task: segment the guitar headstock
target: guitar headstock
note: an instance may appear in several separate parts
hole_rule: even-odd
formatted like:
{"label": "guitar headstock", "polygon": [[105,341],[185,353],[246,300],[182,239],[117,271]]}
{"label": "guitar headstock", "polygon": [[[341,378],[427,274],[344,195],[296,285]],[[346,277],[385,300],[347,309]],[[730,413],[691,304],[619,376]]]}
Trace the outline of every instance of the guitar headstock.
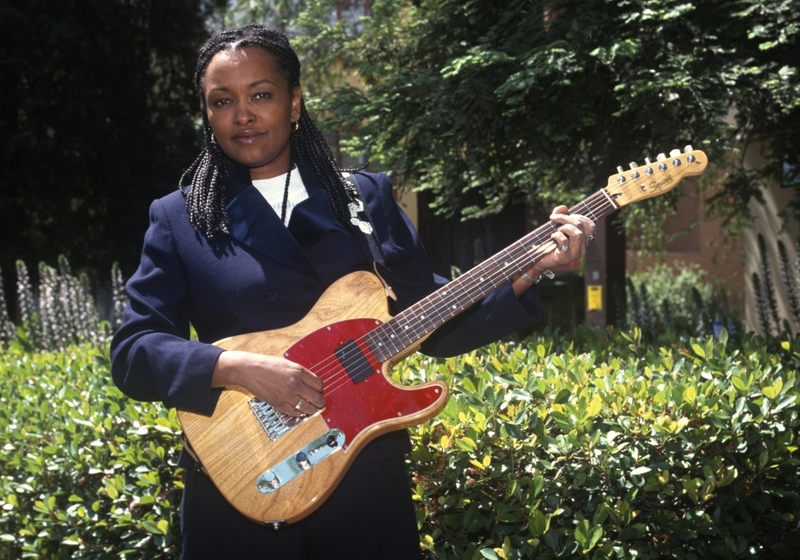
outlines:
{"label": "guitar headstock", "polygon": [[706,168],[708,161],[706,156],[702,151],[693,150],[691,146],[686,146],[682,154],[680,150],[672,150],[669,155],[660,154],[652,164],[647,157],[645,165],[639,166],[635,163],[630,163],[630,171],[623,171],[622,167],[618,167],[618,173],[609,177],[606,192],[618,206],[664,194],[678,184],[683,178],[701,174]]}

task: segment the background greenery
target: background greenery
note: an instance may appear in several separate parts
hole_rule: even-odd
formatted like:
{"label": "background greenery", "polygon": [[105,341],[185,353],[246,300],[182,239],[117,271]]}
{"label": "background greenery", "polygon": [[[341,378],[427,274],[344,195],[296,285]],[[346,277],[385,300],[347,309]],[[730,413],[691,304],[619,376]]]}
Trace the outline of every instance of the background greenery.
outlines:
{"label": "background greenery", "polygon": [[[170,191],[198,151],[197,104],[191,83],[198,47],[214,28],[257,20],[285,29],[304,58],[304,88],[313,114],[353,152],[389,169],[400,186],[420,189],[422,232],[437,269],[446,274],[453,265],[465,270],[519,236],[528,224],[521,202],[548,213],[553,202],[570,202],[601,187],[619,165],[690,143],[711,153],[712,160],[732,167],[715,182],[713,211],[734,221],[748,217],[747,202],[759,198],[763,178],[783,180],[781,163],[800,164],[800,84],[797,36],[800,25],[800,4],[779,0],[281,0],[0,0],[0,82],[8,100],[0,111],[0,260],[9,293],[15,261],[54,263],[60,253],[93,277],[118,261],[127,276],[137,263],[149,201]],[[664,197],[626,209],[648,220],[647,232],[660,233],[659,221],[670,215],[649,206],[675,202]],[[742,166],[738,150],[755,140],[765,140],[765,166],[747,172]],[[436,212],[484,219],[465,223],[435,217]],[[480,241],[466,248],[459,241],[467,236]]]}
{"label": "background greenery", "polygon": [[[368,18],[330,22],[327,0],[308,0],[308,10],[296,20],[297,43],[307,55],[312,78],[311,103],[330,128],[351,134],[343,145],[394,171],[400,185],[418,188],[422,202],[447,217],[491,216],[525,200],[533,210],[548,212],[554,203],[571,204],[603,186],[616,167],[690,144],[709,153],[710,160],[725,170],[708,183],[713,202],[705,206],[733,226],[748,225],[748,202],[759,197],[764,179],[791,182],[781,174],[785,162],[800,170],[800,80],[797,35],[800,30],[800,4],[778,0],[549,0],[387,0],[371,2]],[[664,247],[663,222],[673,214],[658,209],[675,204],[676,191],[623,209],[627,223],[647,222],[645,246]],[[441,220],[436,232],[422,238],[427,247],[443,248],[433,256],[437,270],[448,270],[451,263],[466,271],[478,255],[459,254],[456,261],[447,240],[475,236],[475,231],[461,231],[457,222]],[[740,151],[754,141],[765,141],[763,167],[745,170]],[[484,232],[483,245],[490,254],[503,248]],[[624,253],[624,238],[614,249]]]}
{"label": "background greenery", "polygon": [[0,508],[0,558],[7,560],[23,558],[175,558],[181,488],[180,473],[174,470],[179,444],[176,412],[159,406],[127,400],[111,383],[108,358],[105,351],[91,345],[73,346],[62,352],[29,352],[17,341],[3,352],[0,370],[3,381],[0,412]]}
{"label": "background greenery", "polygon": [[[665,337],[654,343],[643,342],[636,327],[628,331],[581,331],[571,336],[549,333],[527,340],[493,345],[459,358],[437,359],[413,356],[396,369],[397,378],[409,383],[437,377],[446,380],[454,392],[445,410],[434,420],[412,430],[414,450],[409,463],[423,549],[429,559],[624,558],[793,558],[800,543],[800,467],[797,368],[800,361],[800,339],[729,338],[725,330],[716,338]],[[180,444],[175,413],[160,406],[130,401],[111,386],[106,352],[91,345],[72,346],[61,352],[29,352],[16,341],[2,354],[0,400],[0,558],[167,558],[176,556],[182,471],[174,468]]]}

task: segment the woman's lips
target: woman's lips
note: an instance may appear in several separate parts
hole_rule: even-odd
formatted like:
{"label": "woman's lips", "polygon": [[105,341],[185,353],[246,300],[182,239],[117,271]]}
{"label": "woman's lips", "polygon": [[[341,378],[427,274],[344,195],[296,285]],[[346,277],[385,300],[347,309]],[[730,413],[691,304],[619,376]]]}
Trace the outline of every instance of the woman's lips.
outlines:
{"label": "woman's lips", "polygon": [[234,141],[240,143],[248,145],[257,142],[260,138],[264,136],[264,133],[250,132],[246,132],[235,135],[233,138]]}

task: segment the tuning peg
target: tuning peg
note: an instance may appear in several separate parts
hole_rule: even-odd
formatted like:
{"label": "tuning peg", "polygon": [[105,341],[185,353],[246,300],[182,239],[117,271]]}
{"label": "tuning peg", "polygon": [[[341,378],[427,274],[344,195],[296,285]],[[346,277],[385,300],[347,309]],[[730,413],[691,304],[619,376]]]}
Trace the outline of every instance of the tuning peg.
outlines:
{"label": "tuning peg", "polygon": [[670,153],[670,157],[674,157],[673,158],[678,156],[681,155],[681,151],[677,149],[673,149]]}
{"label": "tuning peg", "polygon": [[663,153],[659,153],[656,159],[656,161],[662,161],[668,158],[667,157],[667,156]]}
{"label": "tuning peg", "polygon": [[630,162],[629,165],[630,169],[633,170],[637,168],[638,166],[639,165],[635,162]]}
{"label": "tuning peg", "polygon": [[617,166],[617,170],[619,175],[617,178],[617,182],[620,184],[625,183],[626,179],[624,175],[623,176],[624,170],[622,166]]}
{"label": "tuning peg", "polygon": [[646,165],[651,165],[651,161],[649,157],[646,157],[645,160]]}
{"label": "tuning peg", "polygon": [[684,148],[684,153],[688,153],[692,151],[693,151],[693,147],[690,145],[686,145]]}

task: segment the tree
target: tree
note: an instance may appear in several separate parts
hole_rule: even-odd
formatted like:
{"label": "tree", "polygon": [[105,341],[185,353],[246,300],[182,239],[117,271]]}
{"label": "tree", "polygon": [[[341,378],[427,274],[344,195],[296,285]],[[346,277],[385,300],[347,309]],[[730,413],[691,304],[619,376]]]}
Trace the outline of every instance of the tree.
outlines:
{"label": "tree", "polygon": [[196,157],[199,145],[194,123],[198,105],[191,81],[199,46],[208,34],[204,25],[205,3],[199,0],[5,0],[0,3],[0,78],[6,101],[0,110],[0,160],[3,172],[0,176],[0,256],[3,270],[14,270],[14,260],[56,262],[58,254],[65,254],[77,269],[90,268],[106,276],[113,261],[119,261],[128,275],[138,261],[150,201],[176,188],[182,170]]}
{"label": "tree", "polygon": [[250,23],[260,23],[286,32],[288,23],[297,17],[305,8],[306,4],[305,0],[213,0],[213,8],[209,18],[209,23],[213,28],[220,29]]}
{"label": "tree", "polygon": [[[797,44],[800,4],[776,0],[705,0],[701,2],[666,0],[383,0],[371,4],[371,15],[356,23],[341,21],[331,26],[323,16],[330,4],[316,0],[298,21],[298,35],[313,67],[338,67],[351,80],[312,99],[327,128],[352,132],[348,148],[392,169],[404,185],[411,185],[428,197],[432,208],[442,215],[467,219],[495,214],[518,200],[546,210],[556,201],[570,203],[601,187],[619,164],[689,144],[707,151],[714,162],[727,162],[743,136],[769,139],[769,164],[761,173],[775,175],[782,161],[799,163],[798,116],[800,112]],[[712,207],[733,225],[747,218],[746,202],[758,195],[759,177],[738,165],[718,187]],[[677,193],[625,208],[627,222],[646,219],[651,230],[659,232]]]}

